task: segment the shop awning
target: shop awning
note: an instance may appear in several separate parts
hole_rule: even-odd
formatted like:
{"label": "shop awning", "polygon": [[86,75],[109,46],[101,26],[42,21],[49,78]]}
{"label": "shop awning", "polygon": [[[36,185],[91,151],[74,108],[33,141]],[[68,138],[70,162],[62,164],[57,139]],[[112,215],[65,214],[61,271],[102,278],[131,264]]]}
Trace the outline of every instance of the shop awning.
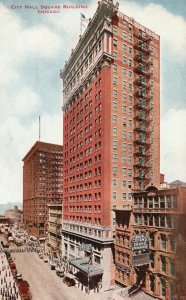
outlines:
{"label": "shop awning", "polygon": [[93,265],[88,263],[88,261],[82,258],[75,258],[77,259],[73,259],[69,260],[69,263],[79,270],[81,272],[90,277],[97,276],[97,275],[101,275],[103,274],[103,270],[98,268],[97,266]]}

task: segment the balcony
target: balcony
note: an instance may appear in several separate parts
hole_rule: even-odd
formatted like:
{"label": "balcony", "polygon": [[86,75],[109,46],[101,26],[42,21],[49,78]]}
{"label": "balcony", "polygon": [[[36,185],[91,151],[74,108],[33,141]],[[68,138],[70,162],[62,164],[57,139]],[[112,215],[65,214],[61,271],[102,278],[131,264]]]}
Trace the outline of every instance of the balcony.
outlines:
{"label": "balcony", "polygon": [[150,88],[150,84],[149,83],[144,81],[140,78],[139,78],[134,81],[134,85],[140,86],[146,90],[149,90]]}
{"label": "balcony", "polygon": [[137,42],[134,46],[134,50],[135,49],[147,55],[150,55],[150,50],[149,49],[144,47],[144,49],[142,45],[144,44],[142,43]]}
{"label": "balcony", "polygon": [[149,78],[150,77],[150,73],[149,70],[146,69],[146,66],[145,67],[145,68],[144,68],[140,66],[136,66],[135,68],[134,66],[134,72],[138,74],[147,77],[145,78]]}
{"label": "balcony", "polygon": [[148,152],[146,151],[144,151],[136,150],[136,152],[134,152],[134,156],[141,157],[147,157],[145,158],[149,157],[148,158],[151,156],[148,150]]}
{"label": "balcony", "polygon": [[138,53],[134,58],[134,61],[139,63],[143,63],[143,64],[147,63],[147,61],[149,58],[149,56],[145,54],[145,55],[141,53],[142,54]]}
{"label": "balcony", "polygon": [[146,162],[143,163],[138,161],[139,162],[135,162],[134,165],[134,167],[138,168],[142,169],[140,168],[145,169],[149,169],[150,167],[150,165]]}
{"label": "balcony", "polygon": [[152,39],[150,35],[146,34],[147,35],[143,36],[142,35],[139,31],[135,31],[134,33],[134,37],[136,37],[136,38],[141,40],[142,41],[149,43]]}

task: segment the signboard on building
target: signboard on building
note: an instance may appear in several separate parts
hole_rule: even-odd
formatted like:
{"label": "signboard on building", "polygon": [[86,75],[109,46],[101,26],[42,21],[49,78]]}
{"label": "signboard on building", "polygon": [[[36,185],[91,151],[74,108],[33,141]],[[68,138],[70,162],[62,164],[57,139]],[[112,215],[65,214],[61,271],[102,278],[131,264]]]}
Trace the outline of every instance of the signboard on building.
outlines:
{"label": "signboard on building", "polygon": [[128,274],[129,272],[130,274],[130,268],[127,266],[121,265],[123,264],[116,263],[116,268],[119,269]]}
{"label": "signboard on building", "polygon": [[88,244],[82,243],[83,244],[79,245],[79,251],[92,251],[92,244]]}
{"label": "signboard on building", "polygon": [[150,253],[142,253],[144,254],[139,254],[135,256],[132,257],[132,262],[133,266],[137,267],[141,266],[148,265],[150,261]]}
{"label": "signboard on building", "polygon": [[131,240],[132,247],[132,251],[147,250],[148,248],[148,242],[147,237],[143,234],[138,234],[134,236]]}

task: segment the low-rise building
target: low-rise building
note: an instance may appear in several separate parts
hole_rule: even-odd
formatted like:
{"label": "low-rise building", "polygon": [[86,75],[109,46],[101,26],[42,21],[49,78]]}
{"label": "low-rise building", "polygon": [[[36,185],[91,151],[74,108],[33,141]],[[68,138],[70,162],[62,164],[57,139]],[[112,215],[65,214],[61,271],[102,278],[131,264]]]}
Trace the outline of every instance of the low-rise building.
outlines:
{"label": "low-rise building", "polygon": [[21,223],[22,221],[23,212],[22,210],[17,207],[19,206],[14,206],[14,208],[6,210],[5,212],[5,216],[11,219],[12,222],[17,223]]}
{"label": "low-rise building", "polygon": [[49,204],[48,207],[48,227],[46,243],[45,242],[46,247],[46,251],[51,254],[56,256],[60,256],[62,253],[62,204]]}
{"label": "low-rise building", "polygon": [[116,231],[115,250],[116,272],[116,283],[122,286],[126,286],[133,285],[129,292],[135,294],[138,290],[143,290],[147,293],[160,299],[171,299],[178,293],[177,284],[177,275],[178,261],[176,261],[176,254],[179,234],[179,230],[178,226],[180,221],[186,213],[186,188],[182,187],[176,188],[171,188],[159,190],[156,187],[152,186],[143,191],[133,193],[133,203],[131,208],[120,209],[116,209]]}

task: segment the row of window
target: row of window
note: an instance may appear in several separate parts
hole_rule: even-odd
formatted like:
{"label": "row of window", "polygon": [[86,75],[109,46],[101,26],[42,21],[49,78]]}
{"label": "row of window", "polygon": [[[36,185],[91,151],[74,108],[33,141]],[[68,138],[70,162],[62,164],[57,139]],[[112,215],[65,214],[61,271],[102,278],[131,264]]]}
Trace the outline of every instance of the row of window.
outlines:
{"label": "row of window", "polygon": [[134,223],[135,225],[150,226],[162,228],[175,228],[176,226],[176,221],[177,221],[175,217],[171,215],[160,215],[154,214],[156,215],[148,214],[135,214],[134,217]]}
{"label": "row of window", "polygon": [[81,195],[71,196],[68,198],[69,197],[64,197],[64,201],[67,202],[68,202],[68,200],[71,202],[80,202],[84,200],[85,201],[91,201],[93,197],[95,201],[97,200],[101,200],[101,192],[97,192],[99,193],[95,193],[94,192],[94,197],[93,195],[93,194],[89,194]]}

